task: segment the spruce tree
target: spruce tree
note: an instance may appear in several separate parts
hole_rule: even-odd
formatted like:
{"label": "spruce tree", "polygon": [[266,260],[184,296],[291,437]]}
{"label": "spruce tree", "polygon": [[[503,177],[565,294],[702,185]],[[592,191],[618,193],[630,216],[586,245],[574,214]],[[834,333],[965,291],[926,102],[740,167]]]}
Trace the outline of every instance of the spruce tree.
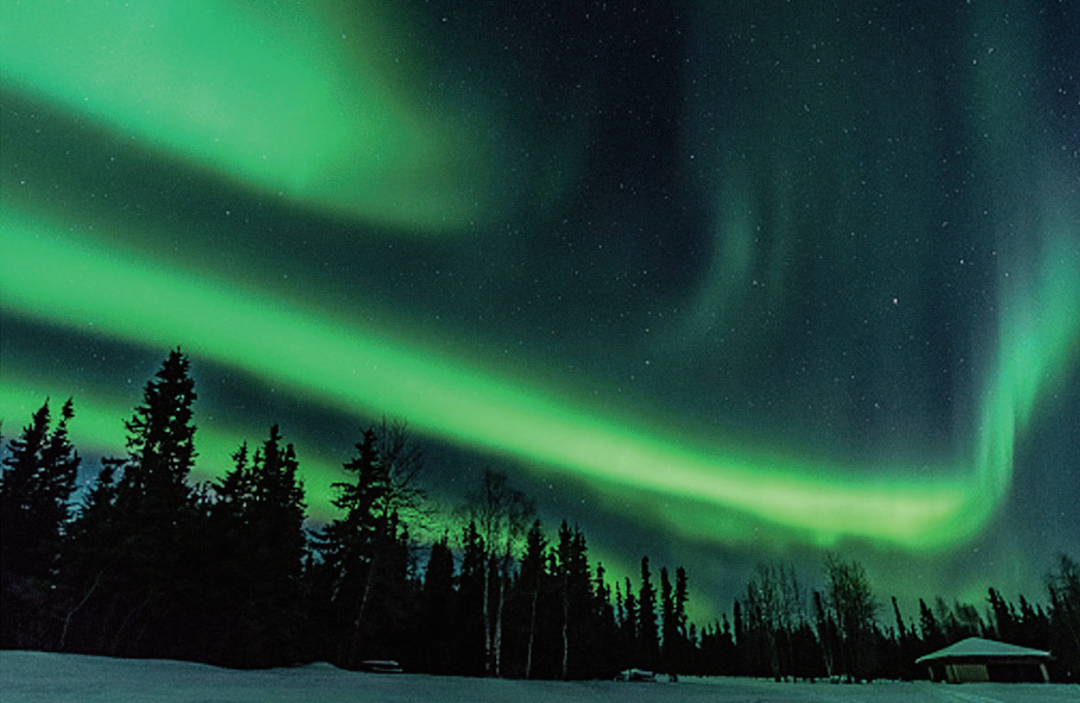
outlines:
{"label": "spruce tree", "polygon": [[1017,624],[1017,617],[1014,609],[1004,599],[997,589],[989,587],[987,600],[991,607],[996,634],[996,638],[1003,642],[1014,643],[1018,640]]}
{"label": "spruce tree", "polygon": [[1051,604],[1051,609],[1049,619],[1051,648],[1055,653],[1058,660],[1056,665],[1061,671],[1059,678],[1063,680],[1080,680],[1080,566],[1069,556],[1063,553],[1058,555],[1053,567],[1046,576],[1046,582]]}
{"label": "spruce tree", "polygon": [[57,623],[47,616],[55,610],[51,586],[56,576],[62,539],[69,516],[69,503],[75,484],[80,458],[68,438],[67,425],[74,415],[71,398],[64,404],[58,425],[51,431],[49,404],[47,399],[18,437],[10,441],[0,477],[0,646],[26,648],[52,646]]}
{"label": "spruce tree", "polygon": [[191,607],[201,592],[197,566],[204,557],[204,545],[195,537],[204,533],[197,522],[200,517],[188,479],[195,458],[193,408],[196,395],[187,357],[175,348],[143,390],[143,399],[126,422],[128,457],[117,460],[108,460],[73,528],[70,546],[71,566],[67,582],[69,601],[65,639],[77,648],[113,655],[191,657],[184,648],[186,628],[192,626]]}
{"label": "spruce tree", "polygon": [[122,596],[124,616],[113,635],[109,650],[114,653],[160,656],[179,656],[180,633],[187,623],[187,605],[201,590],[188,569],[202,558],[201,546],[192,541],[197,515],[188,478],[195,460],[193,406],[197,398],[187,356],[174,348],[144,389],[142,402],[126,422],[128,455],[117,483],[115,505],[122,518],[123,542],[115,547],[129,589]]}
{"label": "spruce tree", "polygon": [[694,642],[688,630],[688,619],[686,609],[688,598],[688,579],[686,569],[680,566],[676,571],[676,580],[674,598],[674,634],[677,640],[675,652],[675,666],[672,672],[677,673],[689,672],[690,667],[690,653],[694,646]]}
{"label": "spruce tree", "polygon": [[668,570],[666,566],[660,569],[660,616],[662,640],[661,645],[661,667],[665,673],[671,674],[675,672],[675,664],[677,641],[673,592]]}
{"label": "spruce tree", "polygon": [[458,639],[456,668],[459,673],[471,676],[482,676],[485,672],[485,658],[483,622],[484,579],[487,566],[487,548],[475,522],[471,519],[462,532],[462,559],[458,583],[458,604],[455,610]]}
{"label": "spruce tree", "polygon": [[905,680],[911,680],[914,676],[913,662],[919,656],[914,645],[913,627],[908,627],[903,617],[896,597],[894,595],[891,599],[896,625],[896,638],[897,654],[899,661],[894,663],[896,675]]}
{"label": "spruce tree", "polygon": [[933,612],[921,597],[919,601],[920,613],[920,630],[922,645],[920,655],[930,653],[945,647],[949,643],[946,636]]}
{"label": "spruce tree", "polygon": [[1029,602],[1022,593],[1019,597],[1019,607],[1022,635],[1020,645],[1043,650],[1049,649],[1050,633],[1050,622],[1045,612],[1040,606]]}
{"label": "spruce tree", "polygon": [[421,670],[433,674],[443,674],[452,673],[453,657],[454,560],[449,544],[448,536],[444,536],[432,545],[425,574],[422,592],[422,604],[418,611],[419,617],[416,645]]}
{"label": "spruce tree", "polygon": [[406,431],[404,423],[383,423],[363,431],[353,459],[343,465],[351,480],[332,484],[338,495],[331,503],[343,512],[313,539],[321,562],[313,571],[314,588],[323,605],[319,610],[324,629],[336,633],[328,639],[333,642],[325,657],[344,666],[357,667],[364,658],[401,658],[408,638],[405,625],[415,614],[406,612],[415,605],[409,599],[416,588],[405,516],[419,513],[423,496],[414,481],[422,466],[422,457]]}
{"label": "spruce tree", "polygon": [[729,675],[734,675],[739,673],[738,664],[738,658],[732,624],[727,619],[725,614],[722,621],[722,626],[717,635],[717,649],[722,663],[718,673]]}
{"label": "spruce tree", "polygon": [[601,678],[612,678],[623,668],[622,661],[618,658],[619,648],[619,633],[616,612],[616,604],[612,602],[612,590],[607,581],[607,573],[602,563],[597,563],[593,599],[594,605],[592,618],[595,623],[593,643],[591,649],[593,653],[593,667],[589,675]]}
{"label": "spruce tree", "polygon": [[560,542],[557,551],[559,573],[563,588],[564,610],[564,630],[566,634],[562,678],[582,678],[592,676],[596,652],[599,645],[596,639],[598,629],[587,555],[587,544],[583,532],[576,526],[568,531],[565,542],[560,530]]}
{"label": "spruce tree", "polygon": [[638,629],[639,659],[643,667],[654,671],[660,662],[659,639],[657,624],[656,603],[656,593],[655,588],[652,584],[648,556],[642,558],[641,565],[641,577],[642,581],[637,601],[638,607]]}
{"label": "spruce tree", "polygon": [[559,583],[562,609],[561,616],[561,634],[562,638],[560,678],[566,681],[569,677],[571,654],[572,631],[574,627],[572,608],[573,603],[572,586],[574,556],[573,533],[565,520],[561,524],[559,532],[559,541],[556,550],[558,569],[556,573]]}
{"label": "spruce tree", "polygon": [[624,605],[625,617],[622,624],[622,656],[629,666],[637,666],[641,663],[639,657],[640,647],[639,628],[640,608],[630,578],[625,577],[625,591]]}
{"label": "spruce tree", "polygon": [[193,419],[193,403],[197,399],[188,358],[177,349],[171,352],[160,369],[144,388],[143,401],[125,423],[129,457],[118,485],[118,503],[122,510],[129,511],[133,517],[142,517],[171,534],[179,515],[188,508],[191,491],[187,479],[195,460],[194,436],[196,429]]}
{"label": "spruce tree", "polygon": [[740,600],[736,597],[733,601],[732,617],[733,621],[735,650],[735,672],[739,675],[750,675],[750,658],[748,646],[748,639],[747,626],[742,614]]}
{"label": "spruce tree", "polygon": [[234,466],[214,487],[215,500],[210,507],[210,533],[206,540],[217,545],[211,569],[217,578],[217,591],[222,605],[228,606],[221,620],[229,624],[217,646],[218,662],[236,666],[266,666],[287,664],[296,661],[303,638],[300,608],[302,568],[306,552],[304,491],[299,477],[299,467],[292,444],[283,446],[279,426],[273,425],[268,438],[250,460],[246,443],[233,455]]}
{"label": "spruce tree", "polygon": [[338,631],[337,646],[333,659],[344,666],[356,668],[365,657],[374,655],[380,646],[378,627],[368,619],[373,613],[372,608],[385,590],[382,583],[390,574],[383,569],[389,565],[392,544],[399,536],[397,519],[388,502],[390,491],[389,473],[378,448],[378,438],[374,429],[366,429],[356,447],[357,455],[342,467],[354,477],[350,481],[333,483],[339,495],[331,502],[344,513],[325,527],[317,541],[328,577],[325,581],[329,589],[330,625]]}

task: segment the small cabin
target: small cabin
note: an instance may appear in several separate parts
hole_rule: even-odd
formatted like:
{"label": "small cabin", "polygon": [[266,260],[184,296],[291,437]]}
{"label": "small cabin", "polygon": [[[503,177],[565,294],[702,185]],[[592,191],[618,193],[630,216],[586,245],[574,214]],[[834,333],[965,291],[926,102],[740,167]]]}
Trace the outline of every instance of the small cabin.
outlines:
{"label": "small cabin", "polygon": [[971,637],[917,659],[916,664],[928,667],[930,681],[942,681],[950,683],[979,682],[1050,682],[1046,664],[1053,657],[1047,652],[980,638]]}

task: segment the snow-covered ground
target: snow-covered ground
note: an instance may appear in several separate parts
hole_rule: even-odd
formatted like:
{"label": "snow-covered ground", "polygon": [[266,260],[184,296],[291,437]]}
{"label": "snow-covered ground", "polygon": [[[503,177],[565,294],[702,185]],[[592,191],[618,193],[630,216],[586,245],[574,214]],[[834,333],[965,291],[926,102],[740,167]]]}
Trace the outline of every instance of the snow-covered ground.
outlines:
{"label": "snow-covered ground", "polygon": [[124,660],[88,656],[6,651],[0,653],[0,703],[403,703],[410,702],[455,703],[567,703],[583,701],[602,703],[658,703],[678,701],[728,703],[1001,703],[1080,702],[1080,686],[1021,684],[976,684],[882,683],[866,685],[783,684],[745,679],[683,679],[679,683],[533,682],[410,675],[386,675],[346,672],[325,664],[265,671],[235,671],[182,662],[154,660]]}

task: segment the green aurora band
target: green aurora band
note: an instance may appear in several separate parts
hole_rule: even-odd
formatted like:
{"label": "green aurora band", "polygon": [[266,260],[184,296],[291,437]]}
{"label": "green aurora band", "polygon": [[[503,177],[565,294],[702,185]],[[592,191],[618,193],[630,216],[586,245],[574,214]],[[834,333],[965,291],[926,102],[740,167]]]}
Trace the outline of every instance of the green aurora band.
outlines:
{"label": "green aurora band", "polygon": [[[419,432],[572,473],[599,485],[612,484],[644,492],[692,498],[721,512],[732,511],[785,527],[809,542],[828,546],[844,537],[863,537],[912,549],[932,549],[956,543],[979,532],[1006,494],[1012,470],[1012,449],[1017,430],[1027,421],[1039,391],[1067,369],[1080,337],[1080,261],[1065,247],[1048,255],[1035,297],[1043,306],[1036,315],[1026,305],[1005,305],[995,370],[986,389],[971,469],[954,469],[938,480],[915,483],[895,472],[874,478],[844,476],[843,468],[733,456],[716,447],[686,448],[645,427],[618,424],[571,401],[441,356],[435,350],[410,347],[287,301],[267,299],[199,274],[132,257],[67,234],[64,227],[4,207],[1,223],[4,255],[0,268],[4,309],[27,317],[159,348],[182,341],[184,349],[292,388],[297,394],[354,413],[373,417],[385,412],[406,417]],[[722,520],[705,517],[693,529],[721,542],[729,537]]]}
{"label": "green aurora band", "polygon": [[396,57],[394,23],[370,0],[353,10],[366,19],[361,24],[318,4],[223,3],[204,0],[129,3],[41,1],[29,3],[3,2],[0,26],[0,57],[5,85],[42,96],[163,151],[246,184],[326,212],[397,227],[402,231],[447,231],[495,210],[493,202],[478,202],[475,193],[491,192],[480,157],[488,147],[478,141],[484,121],[446,119],[449,111],[391,90],[386,77],[402,69]]}

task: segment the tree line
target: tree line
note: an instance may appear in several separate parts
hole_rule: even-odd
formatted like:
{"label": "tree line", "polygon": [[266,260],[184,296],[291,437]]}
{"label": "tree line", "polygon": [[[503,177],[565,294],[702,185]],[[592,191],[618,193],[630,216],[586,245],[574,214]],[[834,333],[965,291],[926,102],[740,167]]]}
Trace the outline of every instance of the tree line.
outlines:
{"label": "tree line", "polygon": [[188,358],[177,348],[143,389],[142,401],[125,422],[127,456],[103,460],[97,476],[76,492],[80,457],[67,432],[75,411],[69,398],[54,422],[47,399],[6,450],[0,487],[0,647],[189,660],[245,669],[324,661],[355,670],[374,660],[397,660],[406,670],[439,674],[563,679],[606,678],[631,667],[673,674],[764,676],[779,679],[910,679],[926,675],[914,667],[914,659],[970,635],[1052,651],[1051,674],[1056,680],[1076,680],[1080,667],[1080,567],[1063,554],[1047,574],[1048,603],[1008,602],[992,587],[984,611],[971,604],[921,601],[918,617],[906,619],[894,597],[885,615],[861,564],[830,554],[824,562],[821,588],[807,588],[789,565],[760,565],[727,616],[700,627],[688,620],[689,578],[684,568],[658,570],[643,556],[636,581],[611,579],[601,563],[591,563],[584,532],[564,522],[553,536],[546,532],[530,500],[498,472],[487,471],[463,512],[462,529],[424,545],[409,536],[431,510],[419,483],[423,455],[403,424],[385,421],[364,429],[335,489],[336,517],[325,525],[309,526],[297,453],[275,424],[258,446],[240,445],[223,477],[201,484],[190,481],[195,463],[193,405],[197,396]]}

